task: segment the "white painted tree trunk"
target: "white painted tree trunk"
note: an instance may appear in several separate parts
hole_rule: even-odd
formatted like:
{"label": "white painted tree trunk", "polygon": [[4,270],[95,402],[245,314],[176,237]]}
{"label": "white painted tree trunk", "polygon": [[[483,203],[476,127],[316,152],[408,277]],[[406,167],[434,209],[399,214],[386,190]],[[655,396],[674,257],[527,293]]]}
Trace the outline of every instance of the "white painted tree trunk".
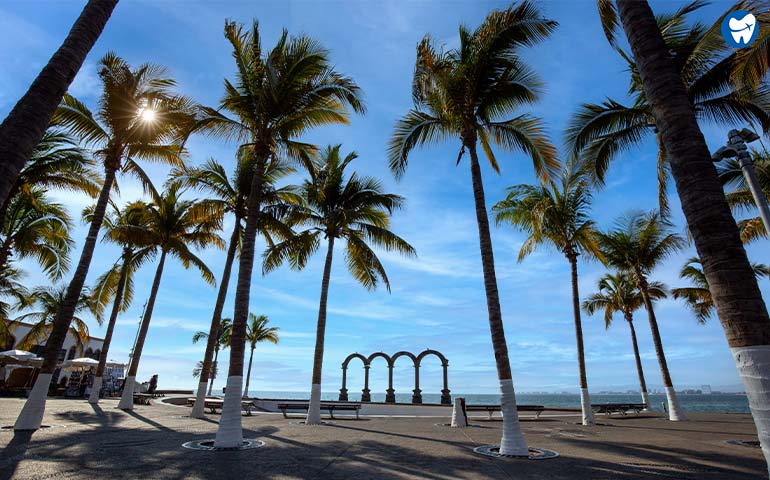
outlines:
{"label": "white painted tree trunk", "polygon": [[451,420],[451,427],[459,428],[468,427],[465,414],[462,408],[462,398],[455,398],[454,401]]}
{"label": "white painted tree trunk", "polygon": [[126,378],[121,399],[119,403],[117,408],[124,410],[133,410],[134,406],[133,397],[135,385],[135,377],[131,376]]}
{"label": "white painted tree trunk", "polygon": [[241,418],[241,406],[243,383],[243,376],[229,376],[227,380],[224,401],[218,429],[216,434],[215,443],[215,447],[220,448],[232,448],[241,447],[243,442],[243,436]]}
{"label": "white painted tree trunk", "polygon": [[649,411],[650,407],[648,392],[642,389],[641,393],[642,399],[642,403],[646,404],[647,406],[643,411]]}
{"label": "white painted tree trunk", "polygon": [[681,407],[677,399],[675,391],[673,387],[665,387],[666,394],[667,398],[669,417],[669,421],[687,421],[688,419],[684,411]]}
{"label": "white painted tree trunk", "polygon": [[313,384],[311,388],[310,402],[306,419],[305,424],[308,425],[316,425],[321,424],[320,402],[321,392],[321,384]]}
{"label": "white painted tree trunk", "polygon": [[191,412],[190,416],[193,418],[205,418],[205,406],[206,392],[207,382],[199,382],[196,394],[196,399]]}
{"label": "white painted tree trunk", "polygon": [[103,381],[103,377],[95,377],[94,380],[92,389],[89,398],[88,402],[92,404],[99,404],[99,395],[102,387]]}
{"label": "white painted tree trunk", "polygon": [[759,441],[768,466],[770,466],[770,344],[760,346],[736,347],[731,348],[739,374],[743,381],[751,412],[754,419]]}
{"label": "white painted tree trunk", "polygon": [[33,387],[18,417],[14,426],[14,430],[37,430],[41,426],[45,410],[46,401],[49,387],[51,382],[52,374],[43,374],[39,374]]}
{"label": "white painted tree trunk", "polygon": [[512,456],[529,456],[529,450],[520,427],[514,390],[512,380],[508,379],[504,380],[500,380],[501,396],[501,407],[503,418],[503,429],[500,447],[500,454]]}
{"label": "white painted tree trunk", "polygon": [[591,406],[589,394],[587,388],[581,388],[581,397],[582,419],[582,424],[585,426],[590,426],[595,424],[594,415]]}

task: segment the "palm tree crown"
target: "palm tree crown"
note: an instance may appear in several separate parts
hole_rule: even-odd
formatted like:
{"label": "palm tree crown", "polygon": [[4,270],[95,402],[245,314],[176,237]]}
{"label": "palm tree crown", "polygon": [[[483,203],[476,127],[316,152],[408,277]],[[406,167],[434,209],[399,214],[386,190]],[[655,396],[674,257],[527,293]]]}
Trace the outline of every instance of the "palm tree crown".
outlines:
{"label": "palm tree crown", "polygon": [[249,321],[247,327],[246,339],[253,348],[258,343],[265,341],[275,344],[279,342],[278,332],[281,328],[277,327],[268,327],[269,320],[266,315],[260,315],[258,316],[250,312],[249,315]]}
{"label": "palm tree crown", "polygon": [[[729,158],[717,164],[717,168],[722,184],[733,188],[726,193],[728,203],[735,214],[742,212],[756,212],[756,204],[753,196],[747,186],[743,172],[739,162],[736,158]],[[754,150],[751,155],[757,179],[766,202],[770,196],[770,152]],[[738,226],[740,230],[741,240],[745,243],[752,242],[760,238],[769,238],[763,223],[759,215],[738,220]]]}
{"label": "palm tree crown", "polygon": [[[610,328],[614,313],[621,313],[629,322],[634,311],[644,307],[644,299],[637,286],[637,282],[626,273],[618,272],[614,274],[609,273],[604,275],[598,282],[598,292],[590,295],[582,304],[583,309],[590,315],[600,310],[604,311],[605,328]],[[649,288],[650,298],[656,300],[666,298],[666,288],[661,282],[650,282]]]}

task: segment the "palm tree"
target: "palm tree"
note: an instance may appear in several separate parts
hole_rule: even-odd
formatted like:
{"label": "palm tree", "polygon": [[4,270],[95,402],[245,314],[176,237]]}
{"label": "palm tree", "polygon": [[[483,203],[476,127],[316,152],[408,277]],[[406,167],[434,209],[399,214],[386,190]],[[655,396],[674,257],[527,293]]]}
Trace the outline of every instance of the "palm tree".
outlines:
{"label": "palm tree", "polygon": [[[745,181],[742,169],[738,160],[731,157],[717,164],[718,173],[723,185],[733,187],[726,195],[727,201],[734,213],[745,211],[755,212],[757,208],[754,198]],[[764,193],[765,201],[770,197],[770,152],[753,150],[751,155],[760,189]],[[761,238],[769,238],[763,223],[759,215],[737,221],[743,243],[749,243]]]}
{"label": "palm tree", "polygon": [[263,194],[264,172],[269,161],[282,156],[296,158],[312,150],[311,146],[297,141],[297,137],[317,126],[348,123],[348,107],[357,112],[364,112],[359,88],[351,79],[335,71],[329,61],[328,53],[320,44],[306,36],[290,37],[285,30],[274,48],[263,55],[257,21],[248,32],[234,22],[226,22],[225,35],[232,47],[237,66],[236,83],[225,80],[225,95],[220,103],[221,110],[233,114],[233,119],[213,109],[202,109],[206,115],[197,128],[239,139],[242,143],[241,148],[249,149],[255,157],[254,171],[247,204],[247,216],[242,241],[233,320],[233,332],[226,394],[215,443],[219,448],[230,448],[242,445],[241,410],[241,399],[246,327],[253,267],[255,243]]}
{"label": "palm tree", "polygon": [[389,147],[390,168],[399,178],[407,167],[409,153],[416,147],[458,136],[461,142],[457,163],[467,150],[470,156],[470,165],[491,334],[502,395],[504,422],[500,453],[505,455],[528,456],[528,449],[519,425],[507,347],[504,334],[482,178],[476,147],[480,143],[492,168],[498,172],[499,167],[491,146],[492,142],[506,150],[520,149],[531,157],[538,177],[544,181],[560,167],[555,150],[544,134],[540,119],[526,113],[510,118],[517,108],[533,103],[538,97],[540,84],[535,74],[521,59],[520,49],[545,39],[556,27],[556,22],[544,18],[533,4],[526,1],[514,7],[492,11],[474,32],[460,25],[459,48],[444,51],[427,35],[418,46],[413,87],[414,107],[398,122]]}
{"label": "palm tree", "polygon": [[[757,86],[739,86],[731,79],[739,54],[735,49],[729,49],[722,37],[721,18],[710,26],[697,22],[688,25],[688,16],[706,5],[705,1],[695,0],[671,14],[658,15],[656,19],[667,49],[672,54],[676,68],[699,121],[725,125],[747,122],[759,124],[765,132],[770,131],[770,90],[764,83]],[[654,134],[658,147],[658,173],[659,205],[664,216],[669,215],[666,185],[670,169],[668,157],[649,101],[642,84],[638,67],[631,55],[614,46],[628,63],[630,75],[629,94],[633,100],[630,106],[609,98],[600,104],[584,103],[576,112],[567,131],[567,138],[574,154],[580,155],[593,165],[597,181],[602,184],[610,162],[623,152],[632,149]]]}
{"label": "palm tree", "polygon": [[[202,191],[208,195],[203,201],[223,214],[232,214],[234,222],[212,318],[207,344],[196,394],[196,400],[191,413],[192,418],[203,418],[207,383],[212,369],[216,337],[229,286],[232,267],[243,230],[243,221],[247,215],[246,206],[254,172],[254,156],[252,150],[244,148],[239,151],[237,168],[232,181],[223,166],[213,159],[209,159],[204,165],[194,168],[176,170],[171,174],[175,181]],[[264,177],[262,209],[258,229],[265,237],[268,244],[272,244],[272,235],[286,236],[291,234],[291,229],[281,221],[281,205],[287,201],[296,201],[291,187],[275,188],[274,183],[294,171],[277,159],[267,164]],[[209,386],[209,396],[213,387]]]}
{"label": "palm tree", "polygon": [[599,245],[608,265],[632,276],[642,296],[647,311],[654,344],[668,401],[669,420],[682,421],[687,419],[677,400],[667,364],[652,302],[653,297],[650,291],[651,285],[648,279],[652,271],[671,254],[684,247],[685,242],[681,237],[668,231],[667,225],[661,217],[660,213],[654,211],[650,213],[634,212],[619,219],[614,229],[606,233],[597,233]]}
{"label": "palm tree", "polygon": [[99,193],[101,181],[93,170],[95,163],[85,151],[77,146],[75,139],[66,133],[53,129],[49,129],[35,148],[31,157],[12,184],[9,196],[0,206],[0,225],[4,224],[4,218],[11,201],[20,193],[29,194],[30,188],[45,189],[56,188],[83,192],[94,198]]}
{"label": "palm tree", "polygon": [[104,225],[106,230],[102,241],[109,241],[121,246],[122,250],[120,257],[110,269],[98,278],[92,292],[93,301],[105,307],[112,298],[112,307],[89,400],[93,405],[98,403],[115,325],[119,314],[128,310],[133,299],[134,284],[133,279],[134,275],[139,268],[155,256],[154,246],[147,246],[149,234],[148,226],[145,221],[146,217],[143,211],[137,209],[129,203],[122,211],[113,205],[113,212],[105,216]]}
{"label": "palm tree", "polygon": [[[715,305],[747,393],[766,460],[770,460],[770,419],[765,413],[770,407],[770,391],[764,387],[770,379],[770,319],[755,277],[740,238],[738,229],[725,200],[716,170],[712,164],[708,147],[699,128],[691,103],[647,2],[635,0],[616,0],[617,13],[628,38],[646,95],[651,105],[671,167],[685,217],[703,267]],[[767,66],[767,41],[757,47],[765,51],[753,64]]]}
{"label": "palm tree", "polygon": [[[35,310],[21,315],[12,320],[16,322],[29,322],[33,324],[29,331],[17,342],[17,349],[29,350],[47,338],[53,328],[55,317],[66,297],[66,288],[62,286],[41,286],[33,289],[21,307],[25,309],[30,308]],[[89,331],[85,319],[80,316],[81,313],[90,313],[95,316],[100,326],[102,322],[102,310],[100,305],[93,301],[86,288],[78,301],[71,331],[74,335],[77,350],[82,351],[88,341]]]}
{"label": "palm tree", "polygon": [[0,346],[10,345],[8,349],[12,348],[11,325],[9,317],[10,313],[18,306],[27,303],[30,295],[29,290],[19,282],[25,273],[20,270],[12,267],[7,267],[0,270]]}
{"label": "palm tree", "polygon": [[178,184],[172,182],[162,194],[155,195],[152,204],[137,202],[127,211],[147,217],[143,220],[149,233],[146,246],[154,246],[160,255],[153,282],[131,358],[131,362],[124,386],[123,395],[117,407],[126,410],[132,410],[135,378],[149,327],[166,259],[169,255],[178,259],[184,268],[196,267],[206,282],[212,285],[216,284],[213,274],[200,258],[193,253],[190,248],[205,248],[209,246],[224,248],[224,242],[216,233],[221,227],[222,218],[197,202],[181,199],[182,190]]}
{"label": "palm tree", "polygon": [[[226,348],[229,346],[232,332],[232,319],[226,318],[218,322],[217,334],[213,336],[214,350],[213,361],[209,361],[208,367],[205,361],[201,364],[201,371],[199,376],[201,379],[210,377],[210,382],[207,395],[212,395],[213,383],[215,380],[218,362],[218,354],[221,348]],[[199,331],[193,335],[192,339],[193,345],[204,339],[211,340],[210,333]]]}
{"label": "palm tree", "polygon": [[0,271],[8,269],[12,255],[19,259],[34,258],[40,265],[45,273],[53,280],[59,280],[70,267],[69,254],[74,243],[70,236],[72,221],[64,206],[48,199],[45,191],[34,188],[23,194],[16,195],[9,203],[0,239]]}
{"label": "palm tree", "polygon": [[261,315],[257,316],[253,313],[249,313],[249,322],[246,335],[246,340],[250,345],[250,352],[246,382],[243,394],[244,399],[248,396],[249,383],[253,358],[253,354],[257,344],[261,342],[266,341],[276,344],[279,342],[278,331],[279,327],[268,327],[269,320],[266,315]]}
{"label": "palm tree", "polygon": [[[707,320],[711,318],[714,312],[715,307],[703,269],[701,261],[696,257],[691,257],[683,267],[680,273],[680,278],[689,280],[694,286],[689,287],[675,288],[671,290],[672,294],[675,299],[683,299],[685,303],[694,313],[699,324],[705,324]],[[770,267],[762,264],[752,263],[752,267],[757,278],[770,277]]]}
{"label": "palm tree", "polygon": [[89,0],[61,46],[54,54],[27,91],[0,125],[0,204],[5,203],[9,197],[14,183],[20,172],[43,137],[53,114],[66,91],[80,69],[88,53],[100,35],[118,0]]}
{"label": "palm tree", "polygon": [[191,104],[187,98],[172,95],[171,90],[175,82],[166,76],[164,69],[155,65],[145,64],[133,69],[123,60],[112,53],[108,53],[100,61],[99,75],[102,82],[102,94],[98,103],[99,110],[95,116],[83,103],[66,94],[53,118],[53,122],[81,139],[84,144],[93,146],[95,155],[103,164],[105,175],[77,266],[67,289],[67,296],[55,320],[46,347],[45,359],[35,384],[14,426],[15,430],[35,430],[40,426],[44,412],[47,390],[63,343],[84,285],[116,175],[120,169],[136,174],[147,185],[149,181],[137,161],[159,161],[180,166],[182,148],[172,142],[180,137],[180,129],[189,129]]}
{"label": "palm tree", "polygon": [[[606,274],[598,281],[598,292],[591,295],[582,303],[583,308],[590,316],[600,309],[604,311],[605,328],[610,328],[614,313],[621,313],[629,325],[639,381],[642,401],[649,408],[650,404],[633,321],[633,313],[644,306],[644,299],[635,282],[627,273],[618,272],[614,274]],[[652,300],[666,298],[665,286],[659,282],[649,282],[648,294]]]}
{"label": "palm tree", "polygon": [[277,244],[265,252],[264,271],[269,272],[288,260],[293,268],[302,269],[311,255],[319,249],[322,239],[327,239],[327,250],[323,273],[317,327],[311,392],[306,424],[320,424],[320,398],[328,293],[335,241],[339,239],[346,241],[346,257],[348,268],[353,277],[367,289],[373,290],[381,280],[390,293],[390,284],[383,266],[369,244],[410,256],[415,255],[413,247],[389,230],[389,216],[402,207],[404,199],[398,195],[384,193],[381,183],[373,177],[360,177],[355,171],[346,179],[345,168],[358,157],[353,151],[343,158],[340,153],[341,145],[326,147],[319,159],[309,164],[308,172],[311,177],[301,186],[301,194],[306,210],[297,212],[297,221],[305,224],[308,228],[297,236]]}
{"label": "palm tree", "polygon": [[589,212],[592,196],[590,184],[585,174],[573,165],[568,165],[561,174],[560,185],[551,182],[545,186],[524,184],[511,187],[507,198],[494,206],[497,224],[508,223],[529,234],[521,248],[518,257],[519,263],[539,246],[550,245],[564,254],[571,267],[572,299],[578,358],[583,425],[594,425],[594,419],[588,391],[579,301],[577,259],[581,254],[585,258],[602,258],[594,235],[595,223],[590,219]]}
{"label": "palm tree", "polygon": [[[202,375],[204,366],[203,361],[199,361],[193,370],[192,374],[194,378],[198,378]],[[216,363],[211,363],[208,374],[208,377],[213,379],[216,378],[217,372],[217,367]]]}

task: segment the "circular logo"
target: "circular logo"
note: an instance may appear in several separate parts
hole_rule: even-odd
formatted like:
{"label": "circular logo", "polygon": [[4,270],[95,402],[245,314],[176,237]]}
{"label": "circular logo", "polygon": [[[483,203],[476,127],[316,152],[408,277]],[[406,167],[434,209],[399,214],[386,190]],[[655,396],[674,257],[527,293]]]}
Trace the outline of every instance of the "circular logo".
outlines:
{"label": "circular logo", "polygon": [[748,11],[740,10],[736,10],[726,15],[722,23],[722,34],[728,46],[735,48],[743,48],[749,46],[758,37],[759,27],[756,17]]}

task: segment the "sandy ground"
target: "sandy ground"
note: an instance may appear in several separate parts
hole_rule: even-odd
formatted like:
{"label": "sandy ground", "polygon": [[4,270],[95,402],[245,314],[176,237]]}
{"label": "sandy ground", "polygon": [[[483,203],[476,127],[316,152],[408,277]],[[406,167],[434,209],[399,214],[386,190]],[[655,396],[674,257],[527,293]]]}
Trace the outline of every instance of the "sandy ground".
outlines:
{"label": "sandy ground", "polygon": [[[449,419],[431,418],[370,418],[337,420],[333,425],[307,427],[275,414],[259,414],[243,418],[246,437],[262,439],[267,445],[253,450],[216,452],[187,450],[181,446],[183,442],[213,438],[219,418],[216,414],[203,421],[186,417],[190,409],[156,402],[150,406],[137,406],[133,413],[116,410],[117,400],[106,400],[94,408],[83,400],[49,400],[44,423],[52,426],[32,434],[16,434],[6,428],[0,431],[0,478],[29,479],[65,478],[90,479],[348,479],[355,480],[378,479],[648,479],[655,478],[731,480],[769,478],[760,449],[725,443],[729,439],[756,440],[756,432],[749,414],[690,414],[693,421],[676,423],[654,416],[598,418],[600,425],[589,427],[578,425],[578,416],[545,416],[538,419],[523,417],[522,426],[529,445],[558,451],[561,457],[549,460],[535,460],[483,457],[472,452],[475,446],[499,442],[502,422],[473,419],[474,427],[455,429],[438,425]],[[0,426],[12,425],[22,405],[21,399],[0,399]]]}

